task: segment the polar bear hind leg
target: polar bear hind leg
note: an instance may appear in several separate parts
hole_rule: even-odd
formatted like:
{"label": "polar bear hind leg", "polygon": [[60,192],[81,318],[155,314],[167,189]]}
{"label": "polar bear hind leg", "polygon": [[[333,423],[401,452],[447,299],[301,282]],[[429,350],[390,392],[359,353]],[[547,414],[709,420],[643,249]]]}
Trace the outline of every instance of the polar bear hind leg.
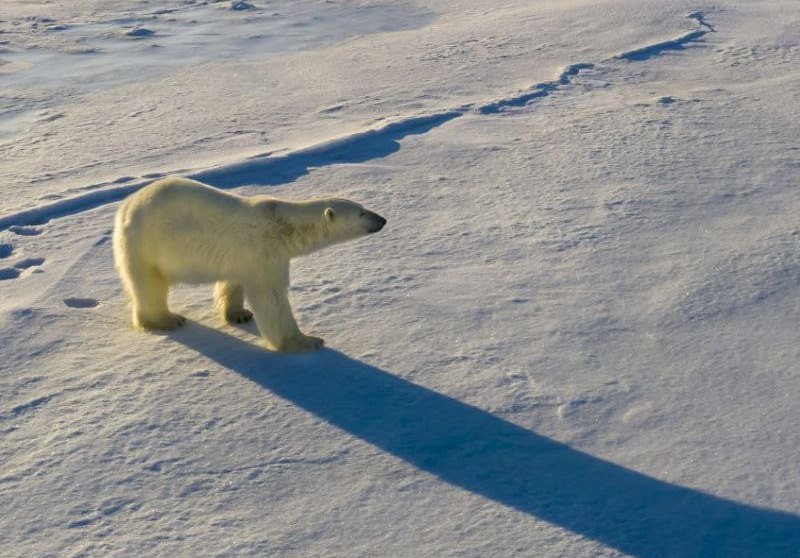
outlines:
{"label": "polar bear hind leg", "polygon": [[227,322],[232,324],[249,322],[253,317],[253,313],[244,308],[244,287],[240,284],[235,283],[228,281],[218,281],[215,286],[215,295],[216,305],[223,317]]}
{"label": "polar bear hind leg", "polygon": [[182,316],[170,312],[167,303],[169,283],[159,270],[153,266],[137,265],[133,262],[128,261],[126,266],[120,270],[125,284],[130,295],[132,303],[133,323],[136,328],[158,330],[172,330],[176,329],[185,323],[186,319]]}

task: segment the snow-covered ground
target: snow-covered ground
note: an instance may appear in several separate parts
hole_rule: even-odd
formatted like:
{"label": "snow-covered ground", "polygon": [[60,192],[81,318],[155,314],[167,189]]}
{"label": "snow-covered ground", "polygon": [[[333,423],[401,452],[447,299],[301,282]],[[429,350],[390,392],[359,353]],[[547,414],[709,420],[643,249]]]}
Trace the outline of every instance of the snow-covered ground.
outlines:
{"label": "snow-covered ground", "polygon": [[[37,0],[0,5],[0,509],[0,556],[585,557],[800,557],[800,197],[800,11],[795,0],[710,2],[603,1],[250,1],[251,9],[237,2]],[[302,328],[327,340],[321,353],[287,356],[262,350],[255,327],[228,327],[212,312],[210,287],[178,287],[171,304],[191,321],[175,334],[135,332],[112,262],[109,240],[116,202],[154,177],[177,172],[245,194],[267,193],[292,199],[333,194],[357,200],[390,219],[382,233],[296,261],[292,299]]]}

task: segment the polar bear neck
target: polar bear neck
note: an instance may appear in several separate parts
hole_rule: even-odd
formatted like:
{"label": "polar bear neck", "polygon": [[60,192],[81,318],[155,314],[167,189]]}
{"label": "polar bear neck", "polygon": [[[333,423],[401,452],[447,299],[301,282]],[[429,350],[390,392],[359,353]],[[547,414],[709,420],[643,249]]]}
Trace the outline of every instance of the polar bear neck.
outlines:
{"label": "polar bear neck", "polygon": [[283,220],[277,220],[278,225],[282,231],[281,236],[284,240],[290,258],[307,255],[328,246],[322,227],[318,224],[305,222],[290,222]]}
{"label": "polar bear neck", "polygon": [[330,245],[329,236],[322,220],[323,209],[318,208],[316,203],[282,201],[276,205],[273,221],[274,231],[286,247],[287,255],[291,258],[307,255]]}

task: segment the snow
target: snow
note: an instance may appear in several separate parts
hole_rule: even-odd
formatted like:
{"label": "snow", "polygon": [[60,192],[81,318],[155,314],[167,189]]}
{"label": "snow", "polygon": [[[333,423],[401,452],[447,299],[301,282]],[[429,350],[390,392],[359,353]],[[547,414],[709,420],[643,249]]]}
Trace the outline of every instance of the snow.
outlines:
{"label": "snow", "polygon": [[[0,556],[281,556],[784,557],[800,555],[800,384],[796,375],[800,354],[800,202],[795,194],[800,169],[800,15],[794,2],[514,2],[246,2],[144,2],[114,3],[63,0],[6,5],[0,11],[0,84],[0,506]],[[315,354],[281,355],[261,349],[256,328],[225,326],[212,310],[209,286],[176,288],[171,303],[190,323],[173,334],[135,332],[111,259],[110,233],[117,202],[154,178],[176,172],[245,194],[264,193],[294,199],[330,195],[353,198],[389,218],[380,234],[300,259],[293,266],[292,299],[301,328],[326,339],[327,348]],[[153,30],[153,35],[125,36],[132,28]]]}

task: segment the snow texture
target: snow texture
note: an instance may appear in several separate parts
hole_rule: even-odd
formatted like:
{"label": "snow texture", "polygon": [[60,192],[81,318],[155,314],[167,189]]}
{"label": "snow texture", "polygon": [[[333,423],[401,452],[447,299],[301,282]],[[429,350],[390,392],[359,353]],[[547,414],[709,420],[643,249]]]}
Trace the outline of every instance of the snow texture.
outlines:
{"label": "snow texture", "polygon": [[[0,556],[580,557],[800,557],[800,380],[800,235],[797,187],[800,176],[800,14],[794,1],[711,3],[637,1],[449,2],[176,1],[111,3],[63,0],[4,4],[0,12],[0,500]],[[229,326],[216,317],[209,287],[179,287],[170,304],[190,321],[169,335],[134,331],[111,257],[110,230],[118,201],[155,179],[175,172],[244,194],[268,193],[292,199],[336,195],[361,202],[389,218],[382,233],[293,263],[291,297],[303,330],[324,336],[330,348],[311,354],[285,355],[263,350],[254,325]]]}

